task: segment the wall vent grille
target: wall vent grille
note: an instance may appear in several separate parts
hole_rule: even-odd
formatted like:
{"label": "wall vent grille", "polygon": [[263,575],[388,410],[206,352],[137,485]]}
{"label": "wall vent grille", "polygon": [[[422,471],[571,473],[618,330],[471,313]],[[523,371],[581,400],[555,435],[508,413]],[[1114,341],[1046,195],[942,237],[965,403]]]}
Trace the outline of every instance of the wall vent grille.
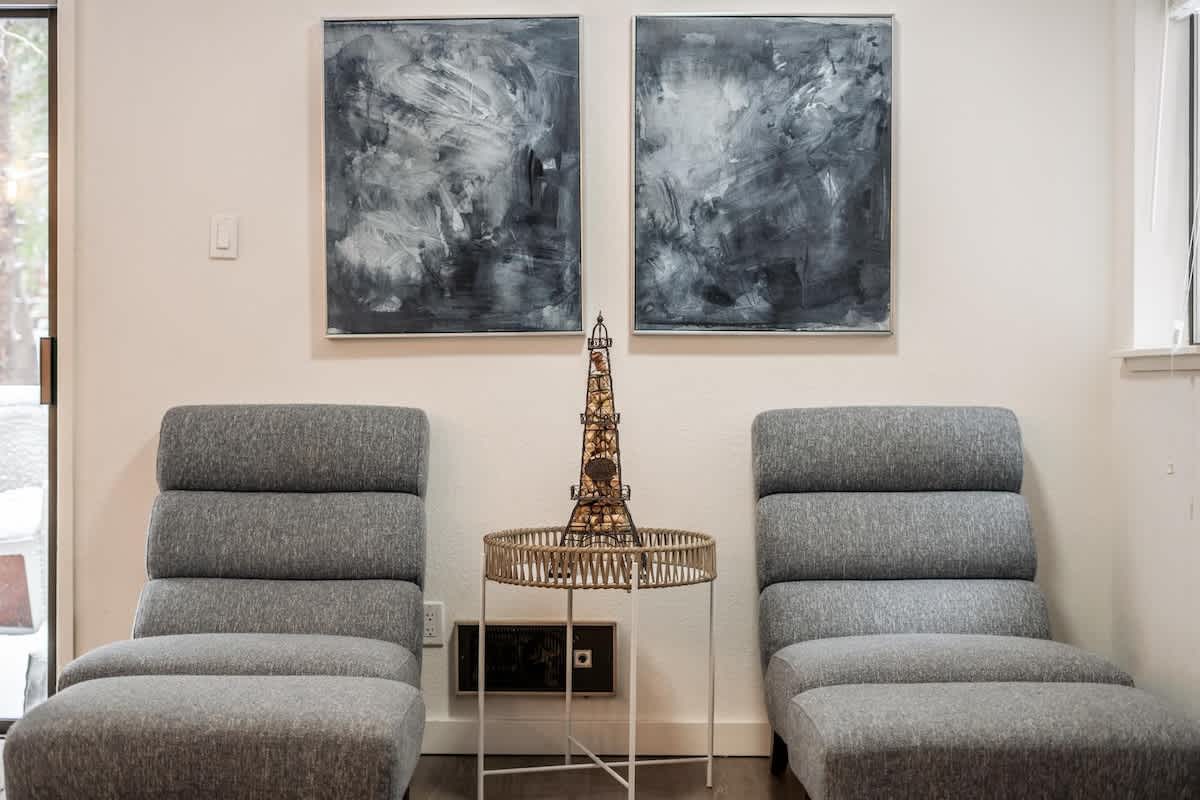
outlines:
{"label": "wall vent grille", "polygon": [[[561,695],[565,693],[565,657],[566,623],[546,622],[522,623],[488,623],[486,630],[486,685],[488,694],[516,694]],[[613,695],[615,690],[615,623],[588,622],[574,624],[575,666],[573,672],[573,695]],[[474,695],[478,688],[478,623],[459,622],[455,630],[457,677],[457,693]]]}

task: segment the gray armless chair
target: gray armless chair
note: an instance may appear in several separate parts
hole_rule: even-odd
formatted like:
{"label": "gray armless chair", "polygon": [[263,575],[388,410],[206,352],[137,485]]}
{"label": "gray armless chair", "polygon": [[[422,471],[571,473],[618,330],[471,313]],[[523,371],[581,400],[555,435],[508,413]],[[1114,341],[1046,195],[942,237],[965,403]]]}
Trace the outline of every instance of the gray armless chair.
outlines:
{"label": "gray armless chair", "polygon": [[171,409],[162,421],[157,470],[160,491],[151,515],[147,552],[148,581],[138,604],[132,640],[98,648],[65,667],[58,694],[11,727],[4,752],[8,798],[160,798],[164,797],[283,798],[336,797],[397,800],[404,795],[419,755],[425,713],[419,690],[425,541],[424,499],[429,430],[424,412],[400,407],[295,406],[196,406]]}
{"label": "gray armless chair", "polygon": [[1020,493],[1024,460],[1016,415],[997,408],[872,407],[776,410],[760,414],[753,426],[753,463],[757,496],[757,547],[760,594],[759,621],[768,715],[775,737],[771,770],[779,774],[789,763],[813,800],[888,798],[1103,798],[1200,796],[1200,727],[1133,687],[1129,676],[1100,657],[1051,640],[1045,599],[1035,583],[1036,555],[1027,505]]}

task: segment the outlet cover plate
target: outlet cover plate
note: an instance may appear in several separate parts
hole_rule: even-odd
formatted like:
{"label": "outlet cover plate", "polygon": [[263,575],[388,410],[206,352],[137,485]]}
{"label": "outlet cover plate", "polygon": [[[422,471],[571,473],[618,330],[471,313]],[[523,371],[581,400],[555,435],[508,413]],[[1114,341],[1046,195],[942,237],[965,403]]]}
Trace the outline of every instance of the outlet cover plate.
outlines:
{"label": "outlet cover plate", "polygon": [[437,601],[426,601],[423,607],[423,647],[440,647],[445,645],[444,624],[444,603]]}

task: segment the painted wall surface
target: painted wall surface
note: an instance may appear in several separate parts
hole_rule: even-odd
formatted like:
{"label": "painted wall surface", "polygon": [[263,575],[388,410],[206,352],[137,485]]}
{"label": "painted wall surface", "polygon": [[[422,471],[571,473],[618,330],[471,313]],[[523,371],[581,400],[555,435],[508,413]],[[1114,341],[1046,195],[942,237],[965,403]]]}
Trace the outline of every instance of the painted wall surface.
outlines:
{"label": "painted wall surface", "polygon": [[[1113,544],[1113,651],[1118,663],[1132,672],[1138,683],[1200,716],[1200,627],[1196,623],[1200,591],[1196,577],[1200,551],[1200,372],[1130,373],[1116,361],[1112,367],[1113,417],[1113,480],[1117,510]],[[1116,4],[1115,159],[1117,170],[1114,198],[1114,348],[1170,346],[1172,320],[1186,318],[1187,176],[1187,24],[1173,24],[1168,45],[1168,82],[1158,219],[1152,229],[1150,207],[1159,65],[1162,48],[1161,6],[1153,0],[1121,0]]]}
{"label": "painted wall surface", "polygon": [[1115,461],[1123,499],[1114,538],[1113,614],[1113,653],[1118,663],[1132,673],[1140,687],[1158,693],[1200,718],[1200,630],[1196,614],[1200,601],[1197,567],[1200,563],[1200,457],[1200,373],[1173,374],[1161,373],[1116,376],[1114,397]]}
{"label": "painted wall surface", "polygon": [[[896,13],[895,336],[869,338],[629,337],[629,159],[631,17],[635,12],[728,10],[728,3],[607,0],[494,6],[447,0],[402,7],[412,14],[571,12],[583,14],[584,305],[590,315],[603,308],[617,339],[613,354],[626,474],[639,524],[709,530],[719,539],[717,747],[724,752],[762,752],[768,744],[758,662],[749,431],[755,413],[773,407],[828,404],[977,403],[1010,405],[1022,419],[1027,451],[1026,486],[1040,546],[1040,573],[1060,639],[1110,652],[1112,493],[1108,348],[1113,239],[1099,234],[1113,223],[1113,30],[1110,4],[1086,0],[790,2],[762,0],[762,12]],[[480,535],[495,528],[563,522],[571,507],[566,490],[577,474],[585,363],[583,338],[330,341],[324,338],[320,147],[320,17],[389,14],[401,7],[381,0],[224,0],[197,5],[134,0],[78,4],[78,255],[76,497],[76,643],[79,653],[128,635],[140,586],[159,418],[178,403],[307,401],[405,404],[427,408],[433,420],[427,598],[445,601],[449,620],[477,617]],[[688,589],[646,597],[639,687],[646,752],[698,751],[702,746],[704,589]],[[423,678],[430,719],[427,751],[472,748],[474,703],[450,694],[449,649],[426,649]],[[495,744],[508,751],[557,745],[559,705],[543,700],[512,700],[494,703],[497,718],[534,722],[496,725]],[[551,592],[496,589],[490,608],[509,618],[561,616],[564,598]],[[603,747],[623,742],[624,686],[620,697],[576,706]],[[208,219],[216,211],[241,215],[241,259],[230,262],[207,259]],[[576,601],[579,617],[628,622],[624,596],[585,594]]]}

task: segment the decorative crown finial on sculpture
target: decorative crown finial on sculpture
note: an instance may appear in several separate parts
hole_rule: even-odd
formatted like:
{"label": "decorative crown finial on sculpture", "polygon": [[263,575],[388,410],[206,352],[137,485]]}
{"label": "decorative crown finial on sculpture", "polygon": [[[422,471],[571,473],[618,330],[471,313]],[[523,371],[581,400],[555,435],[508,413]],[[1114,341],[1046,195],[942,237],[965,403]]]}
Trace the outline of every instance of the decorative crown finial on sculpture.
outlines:
{"label": "decorative crown finial on sculpture", "polygon": [[600,312],[594,325],[588,340],[588,346],[589,350],[608,349],[612,344],[612,340],[604,323],[602,312]]}
{"label": "decorative crown finial on sculpture", "polygon": [[605,546],[614,547],[641,546],[641,541],[627,505],[631,489],[622,483],[618,426],[621,418],[615,407],[609,350],[613,342],[600,313],[588,339],[589,361],[585,409],[579,418],[584,427],[579,484],[571,488],[571,496],[576,503],[562,537],[561,545],[574,547]]}

